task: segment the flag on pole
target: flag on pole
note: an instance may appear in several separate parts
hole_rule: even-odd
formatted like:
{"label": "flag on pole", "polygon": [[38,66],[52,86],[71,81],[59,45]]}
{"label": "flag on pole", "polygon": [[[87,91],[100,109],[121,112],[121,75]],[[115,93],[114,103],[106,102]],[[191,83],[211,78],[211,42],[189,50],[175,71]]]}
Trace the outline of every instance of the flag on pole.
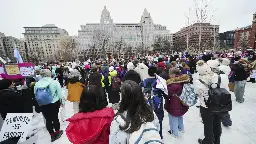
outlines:
{"label": "flag on pole", "polygon": [[16,59],[18,64],[19,63],[23,63],[23,61],[19,52],[16,46],[16,44],[14,44],[14,56]]}
{"label": "flag on pole", "polygon": [[0,61],[5,64],[7,62],[1,57],[0,56]]}

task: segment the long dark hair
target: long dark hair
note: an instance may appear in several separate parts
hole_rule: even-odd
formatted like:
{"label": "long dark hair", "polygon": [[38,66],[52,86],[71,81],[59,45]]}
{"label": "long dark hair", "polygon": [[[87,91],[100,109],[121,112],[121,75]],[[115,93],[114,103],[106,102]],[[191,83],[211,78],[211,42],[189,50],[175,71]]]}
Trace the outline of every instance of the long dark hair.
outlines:
{"label": "long dark hair", "polygon": [[79,112],[92,112],[96,110],[101,110],[107,106],[104,100],[104,94],[103,90],[99,90],[98,86],[94,85],[89,85],[85,87],[81,95],[79,106]]}
{"label": "long dark hair", "polygon": [[120,108],[117,113],[117,115],[118,115],[127,111],[127,116],[126,125],[122,127],[121,125],[120,128],[120,129],[128,133],[131,133],[140,129],[141,125],[146,122],[152,122],[154,119],[154,115],[152,110],[147,104],[143,94],[141,88],[136,82],[129,80],[128,80],[124,82],[121,87],[121,91],[122,99],[120,104]]}

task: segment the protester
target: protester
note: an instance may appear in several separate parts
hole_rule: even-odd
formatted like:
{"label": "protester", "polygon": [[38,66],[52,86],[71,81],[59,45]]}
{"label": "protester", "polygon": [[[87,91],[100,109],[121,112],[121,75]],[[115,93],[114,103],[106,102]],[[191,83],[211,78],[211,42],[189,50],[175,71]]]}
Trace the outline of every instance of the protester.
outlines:
{"label": "protester", "polygon": [[57,65],[56,74],[56,76],[62,88],[64,85],[64,80],[63,82],[64,78],[63,71],[63,66]]}
{"label": "protester", "polygon": [[0,81],[0,110],[1,116],[4,120],[5,119],[8,113],[31,113],[33,112],[32,107],[32,99],[31,95],[27,95],[22,93],[22,89],[17,91],[14,85],[13,81],[7,79],[3,79],[1,80]]}
{"label": "protester", "polygon": [[145,95],[149,105],[151,106],[158,118],[160,127],[159,132],[161,139],[163,139],[162,130],[162,122],[164,117],[163,102],[163,92],[160,90],[156,88],[156,86],[157,80],[155,75],[157,70],[157,68],[152,66],[148,69],[148,73],[149,77],[142,81],[142,85],[144,89],[143,90],[144,95]]}
{"label": "protester", "polygon": [[183,115],[188,111],[188,107],[182,104],[178,97],[181,95],[183,87],[183,83],[187,83],[190,80],[188,75],[182,75],[179,69],[175,68],[171,68],[169,71],[169,78],[167,81],[168,95],[166,99],[165,100],[165,109],[168,113],[169,119],[170,130],[168,131],[173,137],[178,138],[178,131],[183,132],[184,132]]}
{"label": "protester", "polygon": [[159,124],[157,119],[154,115],[152,110],[148,104],[147,106],[144,96],[140,87],[137,83],[133,81],[127,80],[122,85],[121,89],[121,93],[122,99],[120,103],[120,107],[114,119],[111,124],[110,130],[109,143],[112,144],[116,144],[135,143],[140,137],[144,128],[150,127],[152,130],[148,131],[143,134],[144,135],[142,139],[143,143],[152,140],[156,143],[160,143],[162,142],[159,134],[158,131]]}
{"label": "protester", "polygon": [[66,130],[66,134],[70,142],[76,144],[109,144],[109,142],[110,126],[114,116],[114,111],[110,108],[106,108],[107,105],[105,104],[104,99],[104,95],[103,91],[98,89],[98,86],[94,85],[90,85],[86,87],[85,87],[82,93],[79,106],[79,113],[77,113],[67,120],[68,121],[70,122]]}
{"label": "protester", "polygon": [[81,77],[81,76],[78,70],[76,70],[76,69],[72,71],[69,76],[70,76],[68,82],[69,80],[68,86],[67,84],[68,93],[67,100],[73,103],[73,107],[74,113],[77,113],[79,110],[79,105],[81,94],[85,85],[80,81]]}
{"label": "protester", "polygon": [[40,74],[42,77],[36,84],[34,88],[34,91],[37,98],[38,93],[37,89],[45,89],[49,88],[50,92],[50,96],[54,97],[53,98],[51,103],[44,105],[41,106],[42,110],[42,113],[46,121],[46,128],[48,131],[51,137],[51,140],[52,142],[60,138],[64,131],[60,130],[60,124],[58,116],[60,105],[64,105],[64,101],[65,102],[62,94],[62,90],[60,85],[58,81],[52,79],[51,76],[52,75],[51,71],[47,69],[43,69]]}
{"label": "protester", "polygon": [[92,68],[92,72],[89,77],[89,85],[96,85],[98,88],[98,90],[102,90],[104,95],[104,99],[103,100],[106,105],[108,105],[107,96],[106,92],[104,88],[105,84],[103,83],[104,79],[103,75],[100,74],[97,70],[97,68],[93,69]]}
{"label": "protester", "polygon": [[108,93],[109,103],[113,104],[112,105],[112,107],[115,111],[116,110],[119,108],[120,95],[119,95],[121,83],[121,79],[118,77],[117,72],[117,71],[113,69],[115,68],[113,66],[109,67],[109,77],[108,75],[109,85]]}
{"label": "protester", "polygon": [[236,101],[240,103],[243,103],[244,101],[244,96],[246,81],[248,77],[248,72],[246,70],[247,64],[243,61],[242,61],[240,56],[239,56],[235,58],[235,61],[232,67],[233,68],[231,68],[234,73],[234,77],[235,83],[234,92],[236,97]]}
{"label": "protester", "polygon": [[[202,61],[198,61],[197,64],[196,70],[198,71],[199,75],[199,79],[196,80],[194,84],[197,93],[200,101],[200,111],[204,126],[204,134],[205,138],[203,140],[201,139],[198,140],[199,144],[208,144],[212,143],[216,144],[220,144],[220,139],[222,130],[221,129],[221,123],[222,115],[216,114],[211,112],[208,108],[206,103],[209,98],[208,92],[209,88],[200,81],[202,81],[212,87],[216,87],[216,85],[218,82],[218,74],[214,73],[211,69],[211,67]],[[227,88],[227,84],[223,84],[223,80],[221,77],[221,82],[220,87],[223,88]]]}

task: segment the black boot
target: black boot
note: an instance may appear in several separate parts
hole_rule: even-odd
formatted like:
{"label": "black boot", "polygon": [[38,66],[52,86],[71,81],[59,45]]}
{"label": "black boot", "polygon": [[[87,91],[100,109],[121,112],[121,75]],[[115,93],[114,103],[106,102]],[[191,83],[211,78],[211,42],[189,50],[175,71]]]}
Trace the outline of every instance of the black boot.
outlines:
{"label": "black boot", "polygon": [[57,140],[62,136],[63,132],[63,130],[59,130],[61,131],[55,132],[56,133],[52,136],[51,137],[51,142],[53,142]]}
{"label": "black boot", "polygon": [[214,144],[220,144],[220,137],[215,137],[214,142]]}
{"label": "black boot", "polygon": [[251,82],[254,83],[255,83],[255,78],[251,78]]}

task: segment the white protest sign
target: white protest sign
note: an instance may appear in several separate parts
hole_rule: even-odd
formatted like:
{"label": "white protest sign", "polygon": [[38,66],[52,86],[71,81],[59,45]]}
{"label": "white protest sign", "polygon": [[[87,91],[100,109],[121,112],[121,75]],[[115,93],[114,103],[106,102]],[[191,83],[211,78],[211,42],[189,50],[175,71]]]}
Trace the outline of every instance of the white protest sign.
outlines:
{"label": "white protest sign", "polygon": [[30,67],[20,67],[20,74],[24,77],[29,76],[33,76],[36,74],[34,72],[35,70],[33,66],[28,66]]}
{"label": "white protest sign", "polygon": [[24,142],[26,139],[31,122],[33,114],[34,113],[8,113],[5,120],[1,130],[0,133],[0,142],[14,137],[20,137],[19,142]]}

